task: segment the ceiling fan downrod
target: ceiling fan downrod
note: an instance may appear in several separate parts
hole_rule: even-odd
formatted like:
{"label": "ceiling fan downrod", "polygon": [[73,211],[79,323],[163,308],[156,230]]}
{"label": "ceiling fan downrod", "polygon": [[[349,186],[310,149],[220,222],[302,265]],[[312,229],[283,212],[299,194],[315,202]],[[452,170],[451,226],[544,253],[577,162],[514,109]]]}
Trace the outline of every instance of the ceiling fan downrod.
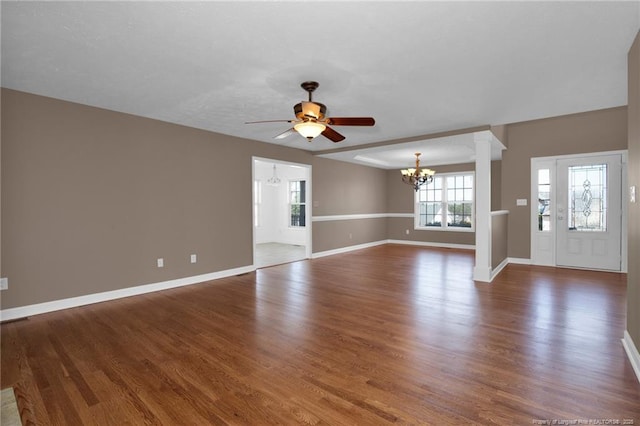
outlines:
{"label": "ceiling fan downrod", "polygon": [[301,87],[306,91],[308,92],[308,101],[312,103],[312,93],[319,87],[319,83],[314,81],[306,81],[302,83],[301,82]]}

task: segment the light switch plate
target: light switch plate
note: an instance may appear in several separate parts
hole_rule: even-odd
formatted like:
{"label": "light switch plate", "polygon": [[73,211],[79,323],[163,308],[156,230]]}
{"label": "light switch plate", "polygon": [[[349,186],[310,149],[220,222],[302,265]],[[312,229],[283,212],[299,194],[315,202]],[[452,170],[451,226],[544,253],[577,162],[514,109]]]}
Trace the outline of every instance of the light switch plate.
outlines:
{"label": "light switch plate", "polygon": [[632,186],[630,186],[629,195],[629,202],[631,203],[635,203],[636,201],[636,186],[634,185]]}
{"label": "light switch plate", "polygon": [[7,290],[8,288],[8,278],[0,278],[0,290]]}
{"label": "light switch plate", "polygon": [[527,199],[517,199],[516,201],[516,205],[519,206],[527,206]]}

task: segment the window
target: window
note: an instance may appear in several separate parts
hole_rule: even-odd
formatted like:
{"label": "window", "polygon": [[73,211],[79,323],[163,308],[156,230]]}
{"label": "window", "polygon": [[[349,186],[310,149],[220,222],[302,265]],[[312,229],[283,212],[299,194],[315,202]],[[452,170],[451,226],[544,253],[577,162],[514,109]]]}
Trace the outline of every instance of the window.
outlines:
{"label": "window", "polygon": [[607,164],[592,164],[594,165],[572,166],[568,167],[569,187],[568,230],[607,232]]}
{"label": "window", "polygon": [[306,223],[306,182],[303,180],[289,181],[289,208],[290,214],[289,227],[305,227]]}
{"label": "window", "polygon": [[551,231],[551,216],[550,197],[551,193],[550,168],[538,169],[538,231]]}
{"label": "window", "polygon": [[417,229],[452,230],[473,230],[474,213],[474,172],[466,172],[457,174],[441,174],[435,176],[433,182],[420,187],[416,194],[415,212]]}

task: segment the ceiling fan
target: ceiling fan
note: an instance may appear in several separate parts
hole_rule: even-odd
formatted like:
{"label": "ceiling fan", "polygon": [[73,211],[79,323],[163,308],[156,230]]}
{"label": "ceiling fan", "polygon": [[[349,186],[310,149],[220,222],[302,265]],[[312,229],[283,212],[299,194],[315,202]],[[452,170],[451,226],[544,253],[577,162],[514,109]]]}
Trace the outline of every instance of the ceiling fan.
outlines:
{"label": "ceiling fan", "polygon": [[326,117],[326,107],[324,104],[312,101],[312,94],[320,84],[312,80],[301,83],[301,87],[308,92],[308,101],[302,101],[294,106],[295,120],[273,120],[246,122],[245,124],[251,124],[273,122],[282,122],[295,123],[293,127],[274,137],[274,139],[282,139],[296,132],[307,138],[309,142],[319,135],[323,136],[334,142],[340,142],[346,138],[342,135],[328,126],[372,126],[376,123],[373,117]]}

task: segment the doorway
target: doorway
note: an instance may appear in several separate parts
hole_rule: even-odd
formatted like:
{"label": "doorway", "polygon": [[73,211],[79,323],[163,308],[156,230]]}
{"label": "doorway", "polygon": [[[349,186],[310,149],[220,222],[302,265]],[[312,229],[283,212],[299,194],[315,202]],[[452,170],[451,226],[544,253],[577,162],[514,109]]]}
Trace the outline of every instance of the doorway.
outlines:
{"label": "doorway", "polygon": [[311,166],[307,165],[253,157],[253,251],[254,267],[259,268],[311,258],[311,208],[306,206],[311,198]]}
{"label": "doorway", "polygon": [[588,269],[619,271],[626,271],[626,206],[623,202],[623,189],[626,184],[626,152],[613,152],[532,159],[531,259],[533,264]]}

